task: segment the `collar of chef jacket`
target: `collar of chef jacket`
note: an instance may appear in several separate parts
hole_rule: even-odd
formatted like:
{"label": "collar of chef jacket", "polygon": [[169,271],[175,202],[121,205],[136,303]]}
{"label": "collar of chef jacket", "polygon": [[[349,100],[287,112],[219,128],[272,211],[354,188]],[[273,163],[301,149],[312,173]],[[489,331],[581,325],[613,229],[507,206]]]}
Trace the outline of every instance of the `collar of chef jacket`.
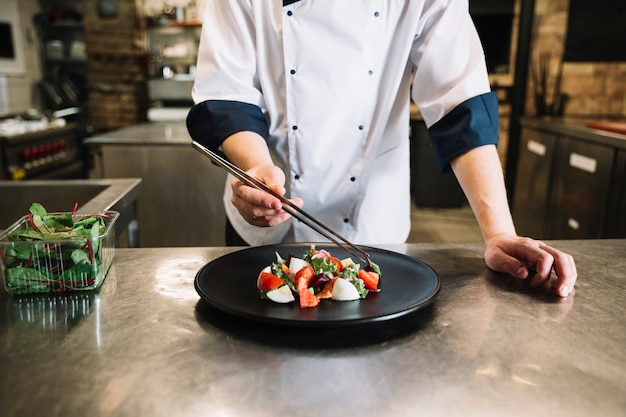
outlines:
{"label": "collar of chef jacket", "polygon": [[[275,163],[285,171],[287,178],[287,195],[303,197],[306,210],[350,240],[364,244],[403,243],[410,232],[409,106],[411,95],[428,126],[435,124],[460,103],[490,91],[482,48],[470,17],[466,1],[373,0],[364,2],[345,0],[302,0],[284,6],[282,1],[234,1],[208,0],[204,17],[193,96],[196,103],[208,100],[230,100],[253,104],[261,108],[268,122],[268,143]],[[303,242],[324,241],[321,236],[296,220],[271,228],[259,228],[244,222],[230,201],[231,188],[227,179],[224,196],[226,212],[236,231],[251,245],[294,241]]]}

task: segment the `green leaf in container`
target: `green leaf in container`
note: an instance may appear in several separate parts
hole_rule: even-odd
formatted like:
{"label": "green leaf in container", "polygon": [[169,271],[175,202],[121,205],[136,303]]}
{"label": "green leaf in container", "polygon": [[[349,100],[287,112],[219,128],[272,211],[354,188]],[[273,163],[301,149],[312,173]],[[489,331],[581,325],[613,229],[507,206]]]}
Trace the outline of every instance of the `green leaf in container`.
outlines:
{"label": "green leaf in container", "polygon": [[82,226],[75,227],[72,231],[72,235],[75,237],[86,237],[86,238],[90,237],[90,229],[85,228],[81,225]]}
{"label": "green leaf in container", "polygon": [[65,213],[61,215],[52,216],[50,215],[42,216],[43,221],[49,229],[53,229],[58,231],[63,230],[63,231],[69,228],[73,228],[73,221],[72,217],[70,213]]}
{"label": "green leaf in container", "polygon": [[12,233],[9,237],[11,241],[37,240],[41,240],[43,236],[41,232],[31,229],[24,230],[18,230]]}
{"label": "green leaf in container", "polygon": [[58,280],[66,285],[71,283],[72,284],[80,283],[85,286],[92,285],[95,281],[96,274],[97,270],[97,266],[83,262],[78,264],[71,268],[66,270],[59,276]]}
{"label": "green leaf in container", "polygon": [[59,231],[60,232],[55,232],[45,233],[44,236],[46,240],[58,240],[71,239],[77,237],[67,232],[63,232]]}
{"label": "green leaf in container", "polygon": [[100,227],[97,226],[99,225],[93,225],[91,229],[90,230],[90,235],[89,237],[91,241],[92,247],[92,251],[94,254],[98,253],[99,249],[99,247],[98,242],[99,242],[98,238],[100,235]]}
{"label": "green leaf in container", "polygon": [[90,217],[86,217],[81,220],[80,220],[73,224],[75,228],[82,227],[89,229],[96,223],[100,221],[100,218],[96,216],[92,216]]}
{"label": "green leaf in container", "polygon": [[72,251],[71,252],[70,256],[74,264],[79,264],[82,262],[88,263],[92,262],[88,255],[84,250],[76,249]]}
{"label": "green leaf in container", "polygon": [[37,229],[43,234],[46,234],[49,230],[42,217],[38,215],[32,215],[32,222]]}
{"label": "green leaf in container", "polygon": [[27,280],[44,281],[48,281],[49,277],[41,272],[40,270],[31,268],[23,267],[15,267],[7,270],[7,275],[9,283],[16,280]]}
{"label": "green leaf in container", "polygon": [[17,245],[11,247],[7,250],[7,254],[10,256],[15,257],[18,259],[24,260],[28,260],[32,258],[33,257],[32,250],[32,246],[27,246]]}
{"label": "green leaf in container", "polygon": [[43,217],[47,215],[47,212],[45,208],[39,203],[34,202],[36,203],[32,203],[29,209],[29,212],[34,216],[36,216]]}

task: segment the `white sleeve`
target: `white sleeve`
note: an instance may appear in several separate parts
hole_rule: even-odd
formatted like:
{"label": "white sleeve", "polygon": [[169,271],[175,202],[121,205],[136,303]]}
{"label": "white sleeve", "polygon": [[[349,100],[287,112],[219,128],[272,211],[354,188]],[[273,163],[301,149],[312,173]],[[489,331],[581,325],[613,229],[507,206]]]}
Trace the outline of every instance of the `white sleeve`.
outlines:
{"label": "white sleeve", "polygon": [[490,88],[483,49],[474,25],[469,14],[468,0],[439,1],[428,2],[421,19],[412,48],[411,59],[416,66],[412,92],[412,98],[420,110],[427,126],[434,124],[459,104],[473,97],[489,92]]}
{"label": "white sleeve", "polygon": [[259,86],[257,73],[255,37],[255,23],[249,1],[239,0],[206,0],[206,4],[199,46],[195,81],[192,90],[192,98],[196,104],[208,100],[228,100],[239,101],[262,106],[262,97]]}

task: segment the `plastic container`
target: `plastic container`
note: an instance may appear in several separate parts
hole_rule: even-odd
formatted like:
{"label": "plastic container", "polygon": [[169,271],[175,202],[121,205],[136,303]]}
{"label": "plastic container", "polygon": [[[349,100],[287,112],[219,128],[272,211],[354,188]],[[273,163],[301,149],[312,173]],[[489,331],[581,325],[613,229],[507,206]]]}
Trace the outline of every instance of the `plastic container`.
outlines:
{"label": "plastic container", "polygon": [[[43,293],[89,290],[97,289],[101,286],[112,263],[115,244],[115,224],[120,214],[114,211],[103,212],[104,231],[96,237],[76,237],[34,241],[13,241],[8,238],[15,231],[33,230],[29,217],[25,216],[11,226],[0,235],[0,270],[5,290],[10,294]],[[71,216],[74,223],[92,215],[88,214]],[[47,213],[51,215],[60,215],[64,213]]]}

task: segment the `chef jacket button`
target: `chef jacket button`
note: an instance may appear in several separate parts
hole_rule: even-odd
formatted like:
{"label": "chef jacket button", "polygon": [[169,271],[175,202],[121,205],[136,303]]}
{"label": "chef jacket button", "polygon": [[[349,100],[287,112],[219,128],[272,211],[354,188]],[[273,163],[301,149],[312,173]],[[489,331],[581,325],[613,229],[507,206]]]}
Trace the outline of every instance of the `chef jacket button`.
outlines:
{"label": "chef jacket button", "polygon": [[291,69],[290,72],[290,74],[294,75],[296,72],[296,70],[295,69]]}
{"label": "chef jacket button", "polygon": [[349,221],[349,218],[345,218],[343,219],[344,223],[349,223],[350,219]]}
{"label": "chef jacket button", "polygon": [[293,14],[294,13],[290,10],[288,11],[287,12],[287,16],[292,16]]}
{"label": "chef jacket button", "polygon": [[295,174],[294,177],[295,180],[299,180],[300,179],[300,175],[299,174]]}
{"label": "chef jacket button", "polygon": [[380,15],[380,14],[378,11],[374,13],[375,18],[376,17],[379,17]]}
{"label": "chef jacket button", "polygon": [[359,125],[358,128],[360,130],[364,130],[364,126],[363,125]]}
{"label": "chef jacket button", "polygon": [[350,179],[350,181],[355,182],[356,181],[356,177],[352,176]]}
{"label": "chef jacket button", "polygon": [[373,70],[368,70],[368,75],[373,75]]}
{"label": "chef jacket button", "polygon": [[292,127],[292,131],[293,129],[294,131],[298,129],[298,126],[297,125],[293,125]]}

